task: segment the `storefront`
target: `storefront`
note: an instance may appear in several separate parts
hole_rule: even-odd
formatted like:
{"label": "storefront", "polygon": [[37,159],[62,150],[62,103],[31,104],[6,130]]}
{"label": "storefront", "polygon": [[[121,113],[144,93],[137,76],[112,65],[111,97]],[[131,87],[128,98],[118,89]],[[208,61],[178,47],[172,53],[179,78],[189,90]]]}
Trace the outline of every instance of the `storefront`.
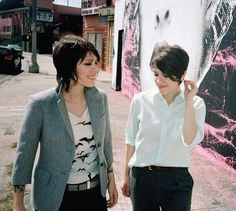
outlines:
{"label": "storefront", "polygon": [[99,52],[101,57],[101,67],[103,70],[111,72],[112,70],[113,43],[114,15],[114,6],[111,1],[109,2],[105,0],[96,1],[92,1],[84,0],[81,7],[81,14],[83,17],[83,37],[91,42],[95,45]]}

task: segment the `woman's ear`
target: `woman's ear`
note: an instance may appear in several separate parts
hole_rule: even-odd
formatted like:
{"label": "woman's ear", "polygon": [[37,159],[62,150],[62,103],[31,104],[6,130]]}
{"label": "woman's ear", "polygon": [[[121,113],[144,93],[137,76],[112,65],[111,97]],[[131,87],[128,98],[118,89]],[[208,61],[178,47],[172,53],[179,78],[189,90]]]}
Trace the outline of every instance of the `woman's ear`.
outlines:
{"label": "woman's ear", "polygon": [[184,80],[184,79],[186,75],[187,71],[184,71],[184,72],[181,78],[181,81]]}

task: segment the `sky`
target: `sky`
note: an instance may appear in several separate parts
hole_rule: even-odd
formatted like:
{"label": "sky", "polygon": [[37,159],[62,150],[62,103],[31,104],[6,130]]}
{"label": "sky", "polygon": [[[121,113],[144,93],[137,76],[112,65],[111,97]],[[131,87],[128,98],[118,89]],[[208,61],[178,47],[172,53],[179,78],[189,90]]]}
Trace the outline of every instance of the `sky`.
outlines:
{"label": "sky", "polygon": [[81,7],[81,0],[54,0],[55,5],[56,4],[65,5],[69,4],[69,6],[77,7]]}

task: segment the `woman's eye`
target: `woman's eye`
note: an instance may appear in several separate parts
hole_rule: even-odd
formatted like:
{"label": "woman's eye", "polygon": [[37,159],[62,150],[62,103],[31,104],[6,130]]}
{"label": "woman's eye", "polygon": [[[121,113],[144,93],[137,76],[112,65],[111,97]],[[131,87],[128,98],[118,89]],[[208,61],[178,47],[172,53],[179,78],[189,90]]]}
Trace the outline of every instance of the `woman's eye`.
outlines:
{"label": "woman's eye", "polygon": [[154,73],[154,76],[157,77],[160,75],[158,73]]}
{"label": "woman's eye", "polygon": [[88,66],[92,64],[90,63],[84,63],[84,65]]}
{"label": "woman's eye", "polygon": [[169,78],[169,77],[167,74],[163,74],[163,75],[165,78]]}

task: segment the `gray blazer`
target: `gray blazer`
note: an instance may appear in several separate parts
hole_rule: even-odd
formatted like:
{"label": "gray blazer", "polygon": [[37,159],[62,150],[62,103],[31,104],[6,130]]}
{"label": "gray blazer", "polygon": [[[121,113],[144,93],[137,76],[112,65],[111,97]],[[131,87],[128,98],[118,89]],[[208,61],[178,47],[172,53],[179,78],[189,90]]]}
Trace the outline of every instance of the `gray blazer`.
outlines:
{"label": "gray blazer", "polygon": [[[30,102],[27,107],[23,121],[17,149],[16,159],[13,170],[12,181],[12,185],[22,185],[31,183],[33,165],[38,146],[39,146],[39,158],[34,171],[33,180],[33,188],[32,192],[34,208],[40,211],[57,211],[61,203],[65,187],[68,179],[75,153],[74,137],[67,110],[59,89],[60,88],[43,91],[32,96]],[[101,193],[105,198],[107,187],[107,169],[111,167],[113,160],[109,115],[106,95],[103,91],[94,87],[85,89],[85,94],[92,125],[94,135],[98,152],[100,167],[100,179]]]}

